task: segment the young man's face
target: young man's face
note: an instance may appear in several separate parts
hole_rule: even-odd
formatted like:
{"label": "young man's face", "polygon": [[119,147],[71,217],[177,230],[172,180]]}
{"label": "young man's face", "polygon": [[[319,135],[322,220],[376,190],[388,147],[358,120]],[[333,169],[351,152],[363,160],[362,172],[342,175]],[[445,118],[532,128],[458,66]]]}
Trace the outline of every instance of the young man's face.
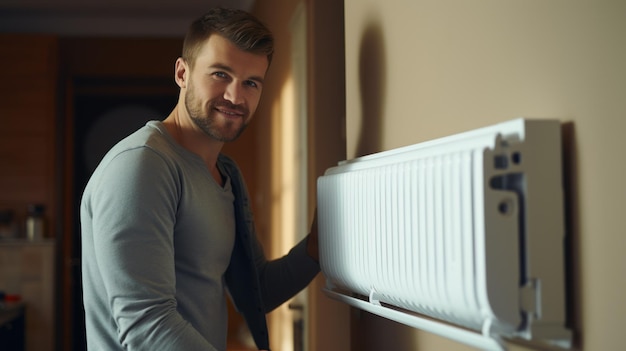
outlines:
{"label": "young man's face", "polygon": [[235,140],[243,131],[250,121],[258,105],[261,96],[263,81],[269,64],[267,56],[246,52],[239,49],[228,40],[219,35],[214,34],[207,39],[198,53],[193,68],[185,62],[187,79],[184,94],[184,101],[186,109],[193,122],[209,136],[219,141],[226,142]]}

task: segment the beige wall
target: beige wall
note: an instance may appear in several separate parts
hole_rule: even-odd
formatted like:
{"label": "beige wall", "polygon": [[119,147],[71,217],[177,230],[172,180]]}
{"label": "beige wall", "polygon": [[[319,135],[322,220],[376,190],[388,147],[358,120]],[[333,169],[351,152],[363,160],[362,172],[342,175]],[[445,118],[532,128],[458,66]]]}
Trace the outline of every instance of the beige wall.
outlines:
{"label": "beige wall", "polygon": [[[621,140],[626,124],[626,1],[453,0],[426,1],[374,0],[345,0],[347,153],[351,157],[419,142],[523,116],[556,118],[573,124],[573,144],[565,152],[573,160],[566,170],[571,187],[569,193],[574,251],[575,306],[573,310],[584,350],[623,350],[621,330],[626,323],[626,304],[623,299],[626,288],[626,241],[622,211],[626,196],[621,180],[626,171]],[[416,332],[378,318],[362,314],[354,317],[352,327],[363,350],[469,350],[465,346],[422,332]]]}

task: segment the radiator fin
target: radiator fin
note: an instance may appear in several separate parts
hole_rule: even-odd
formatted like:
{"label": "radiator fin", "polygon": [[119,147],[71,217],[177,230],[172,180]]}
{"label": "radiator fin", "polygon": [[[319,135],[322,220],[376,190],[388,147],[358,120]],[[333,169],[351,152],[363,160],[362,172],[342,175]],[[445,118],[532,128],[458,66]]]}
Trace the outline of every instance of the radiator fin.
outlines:
{"label": "radiator fin", "polygon": [[375,167],[365,170],[329,175],[320,179],[320,185],[328,194],[338,194],[321,198],[327,200],[319,205],[325,219],[323,232],[334,233],[334,238],[320,252],[334,257],[323,257],[322,262],[343,263],[323,268],[335,285],[352,287],[356,293],[367,296],[373,291],[386,303],[473,328],[480,328],[483,322],[484,308],[479,302],[476,276],[473,210],[473,149]]}

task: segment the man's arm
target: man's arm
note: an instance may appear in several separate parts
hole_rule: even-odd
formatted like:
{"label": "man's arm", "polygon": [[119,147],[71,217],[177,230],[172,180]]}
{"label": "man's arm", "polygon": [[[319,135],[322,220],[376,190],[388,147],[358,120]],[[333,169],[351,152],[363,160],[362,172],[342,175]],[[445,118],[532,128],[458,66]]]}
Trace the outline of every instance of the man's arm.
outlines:
{"label": "man's arm", "polygon": [[177,197],[176,185],[169,176],[167,168],[160,156],[148,149],[142,148],[123,152],[110,162],[93,190],[91,205],[93,216],[93,235],[95,250],[95,260],[104,283],[104,290],[111,315],[117,326],[118,337],[122,346],[129,350],[154,350],[159,349],[182,350],[215,350],[177,311],[173,234]]}
{"label": "man's arm", "polygon": [[307,238],[307,254],[314,260],[319,263],[319,256],[318,233],[317,212],[317,208],[314,214],[314,218],[311,226],[311,230]]}
{"label": "man's arm", "polygon": [[320,271],[319,263],[312,256],[309,252],[313,249],[316,244],[316,237],[310,234],[293,247],[285,256],[268,262],[263,254],[261,246],[258,240],[254,240],[253,251],[256,258],[255,263],[259,272],[262,295],[265,306],[266,312],[270,312],[294,296],[308,285]]}

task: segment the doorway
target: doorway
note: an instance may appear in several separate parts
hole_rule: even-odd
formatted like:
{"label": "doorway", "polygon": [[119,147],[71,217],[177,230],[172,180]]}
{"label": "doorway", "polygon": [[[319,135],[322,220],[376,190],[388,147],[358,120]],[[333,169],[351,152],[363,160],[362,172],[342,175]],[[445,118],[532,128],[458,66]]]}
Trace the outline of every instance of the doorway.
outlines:
{"label": "doorway", "polygon": [[176,102],[177,94],[171,88],[172,83],[162,79],[120,79],[99,78],[95,79],[77,79],[74,83],[73,105],[74,117],[73,139],[75,144],[73,152],[73,209],[74,217],[72,231],[72,240],[74,244],[72,252],[72,289],[73,301],[72,312],[73,328],[72,349],[76,351],[85,350],[84,319],[84,311],[82,307],[80,233],[80,223],[79,218],[81,197],[84,189],[93,172],[106,152],[119,141],[144,125],[148,120],[162,120],[167,116]]}
{"label": "doorway", "polygon": [[59,306],[60,322],[58,343],[59,349],[77,351],[86,350],[84,318],[81,283],[81,256],[79,207],[83,190],[96,166],[107,151],[116,143],[152,119],[163,120],[175,105],[179,91],[173,80],[173,65],[180,49],[180,39],[85,38],[62,38],[60,42],[61,74],[64,123],[63,134],[63,199],[64,216],[60,247],[60,269]]}

